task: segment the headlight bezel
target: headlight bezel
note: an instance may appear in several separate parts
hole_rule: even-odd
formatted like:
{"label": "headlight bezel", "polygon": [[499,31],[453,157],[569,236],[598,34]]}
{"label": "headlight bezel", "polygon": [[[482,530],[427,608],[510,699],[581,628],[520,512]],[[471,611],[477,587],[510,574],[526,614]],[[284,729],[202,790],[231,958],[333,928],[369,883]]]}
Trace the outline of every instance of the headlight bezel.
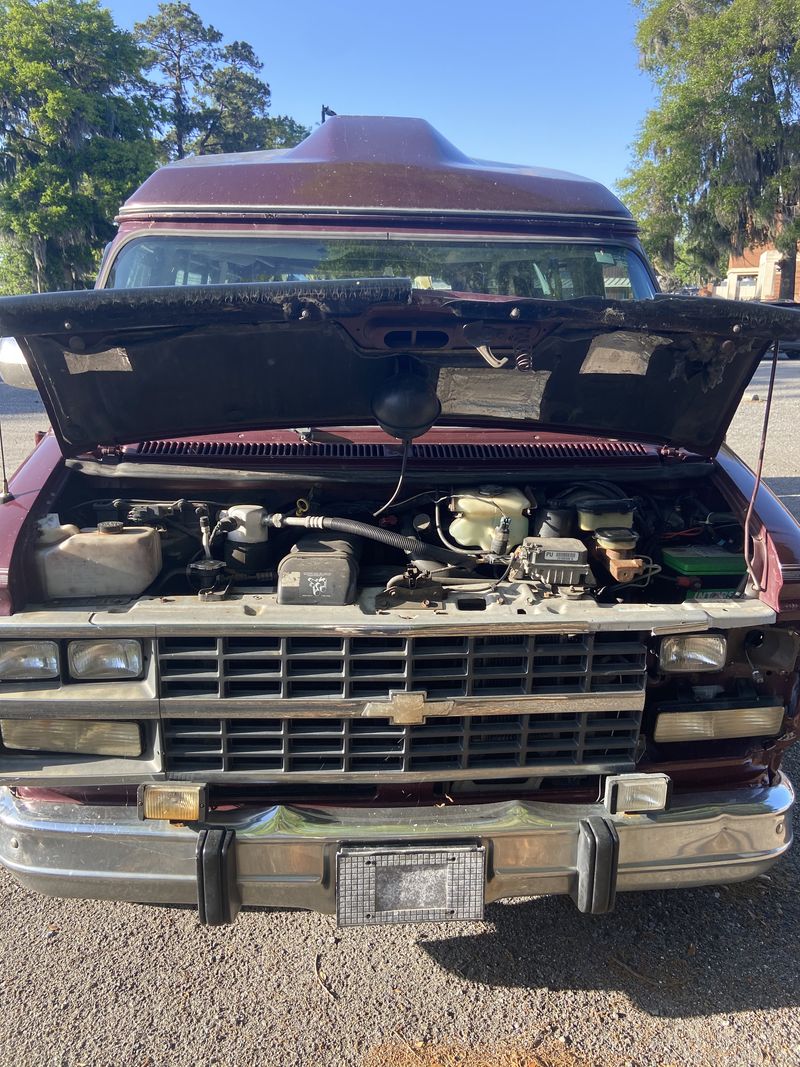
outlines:
{"label": "headlight bezel", "polygon": [[716,673],[723,671],[727,663],[728,649],[727,637],[723,634],[714,633],[684,634],[669,635],[662,638],[658,652],[659,669],[666,674]]}

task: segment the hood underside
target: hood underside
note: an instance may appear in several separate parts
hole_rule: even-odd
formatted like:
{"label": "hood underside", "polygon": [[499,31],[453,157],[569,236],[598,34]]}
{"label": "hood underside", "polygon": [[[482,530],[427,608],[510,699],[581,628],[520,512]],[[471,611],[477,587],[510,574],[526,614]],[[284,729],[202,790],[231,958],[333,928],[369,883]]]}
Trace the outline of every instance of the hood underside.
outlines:
{"label": "hood underside", "polygon": [[777,339],[800,336],[800,311],[714,299],[662,297],[641,301],[511,299],[414,290],[404,278],[328,282],[88,291],[0,299],[0,334],[19,340],[65,456],[145,439],[284,427],[375,425],[375,397],[385,396],[399,376],[411,377],[440,412],[436,425],[493,426],[647,440],[708,455],[716,453],[748,382],[769,344]]}

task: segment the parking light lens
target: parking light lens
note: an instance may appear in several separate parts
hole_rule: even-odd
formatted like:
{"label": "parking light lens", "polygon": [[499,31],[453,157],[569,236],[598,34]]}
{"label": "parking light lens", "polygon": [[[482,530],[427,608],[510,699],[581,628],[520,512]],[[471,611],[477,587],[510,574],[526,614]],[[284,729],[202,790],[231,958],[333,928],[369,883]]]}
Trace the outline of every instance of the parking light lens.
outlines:
{"label": "parking light lens", "polygon": [[714,672],[723,668],[726,660],[727,646],[726,637],[719,635],[703,635],[677,636],[664,637],[660,646],[659,663],[662,672]]}
{"label": "parking light lens", "polygon": [[140,818],[147,820],[164,820],[182,822],[196,822],[205,817],[206,801],[206,787],[202,784],[148,784],[140,787],[138,801]]}
{"label": "parking light lens", "polygon": [[71,677],[77,680],[116,680],[137,678],[141,676],[143,660],[141,643],[136,639],[92,641],[84,640],[70,642],[68,649],[69,670]]}
{"label": "parking light lens", "polygon": [[1,641],[0,646],[0,681],[27,681],[58,678],[59,674],[59,656],[56,641]]}
{"label": "parking light lens", "polygon": [[139,757],[143,751],[139,724],[132,722],[108,722],[81,720],[16,720],[6,719],[0,721],[0,732],[5,749],[33,752],[43,752],[130,757]]}
{"label": "parking light lens", "polygon": [[671,780],[667,775],[659,773],[642,774],[632,773],[608,777],[605,783],[605,805],[611,814],[631,814],[665,810],[669,799]]}
{"label": "parking light lens", "polygon": [[785,711],[781,705],[762,707],[661,712],[657,717],[654,738],[657,743],[704,741],[757,737],[774,737],[780,732]]}

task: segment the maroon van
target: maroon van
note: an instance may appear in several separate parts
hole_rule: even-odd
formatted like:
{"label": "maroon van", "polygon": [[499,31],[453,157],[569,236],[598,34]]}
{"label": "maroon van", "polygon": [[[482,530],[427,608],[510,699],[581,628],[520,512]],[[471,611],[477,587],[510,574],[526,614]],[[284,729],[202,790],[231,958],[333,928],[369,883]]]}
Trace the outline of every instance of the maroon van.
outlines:
{"label": "maroon van", "polygon": [[0,300],[0,334],[17,339],[25,361],[4,371],[9,382],[31,376],[54,427],[16,474],[0,510],[0,860],[25,886],[53,895],[197,905],[201,922],[230,922],[243,904],[335,912],[341,925],[480,918],[486,902],[536,894],[570,894],[583,912],[608,912],[617,892],[738,881],[766,871],[789,847],[793,790],[779,768],[799,722],[800,528],[724,442],[725,431],[763,353],[800,334],[800,314],[789,309],[659,294],[629,213],[607,189],[572,174],[472,160],[419,119],[333,117],[295,149],[186,159],[159,169],[124,205],[95,290]]}

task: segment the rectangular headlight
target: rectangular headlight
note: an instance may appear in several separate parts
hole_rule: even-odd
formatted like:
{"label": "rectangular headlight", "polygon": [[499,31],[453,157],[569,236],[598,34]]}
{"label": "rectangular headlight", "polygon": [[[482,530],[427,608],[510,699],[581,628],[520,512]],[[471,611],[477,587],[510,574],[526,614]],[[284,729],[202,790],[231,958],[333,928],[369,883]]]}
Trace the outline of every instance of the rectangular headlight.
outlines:
{"label": "rectangular headlight", "polygon": [[662,640],[659,655],[659,666],[663,672],[711,672],[721,670],[725,665],[727,650],[727,642],[725,637],[720,635],[695,635],[681,636],[677,635],[666,637]]}
{"label": "rectangular headlight", "polygon": [[59,674],[59,656],[57,643],[52,641],[1,641],[0,646],[0,681],[26,681],[57,678]]}
{"label": "rectangular headlight", "polygon": [[657,716],[654,737],[656,742],[662,743],[729,739],[753,737],[774,737],[780,732],[785,711],[782,706],[761,707],[662,712]]}
{"label": "rectangular headlight", "polygon": [[78,680],[113,680],[137,678],[141,676],[143,659],[141,641],[130,639],[112,640],[80,640],[70,642],[68,648],[68,663],[71,677]]}
{"label": "rectangular headlight", "polygon": [[4,746],[8,749],[25,751],[132,757],[140,756],[143,751],[139,723],[77,720],[7,720],[0,720],[0,732]]}

